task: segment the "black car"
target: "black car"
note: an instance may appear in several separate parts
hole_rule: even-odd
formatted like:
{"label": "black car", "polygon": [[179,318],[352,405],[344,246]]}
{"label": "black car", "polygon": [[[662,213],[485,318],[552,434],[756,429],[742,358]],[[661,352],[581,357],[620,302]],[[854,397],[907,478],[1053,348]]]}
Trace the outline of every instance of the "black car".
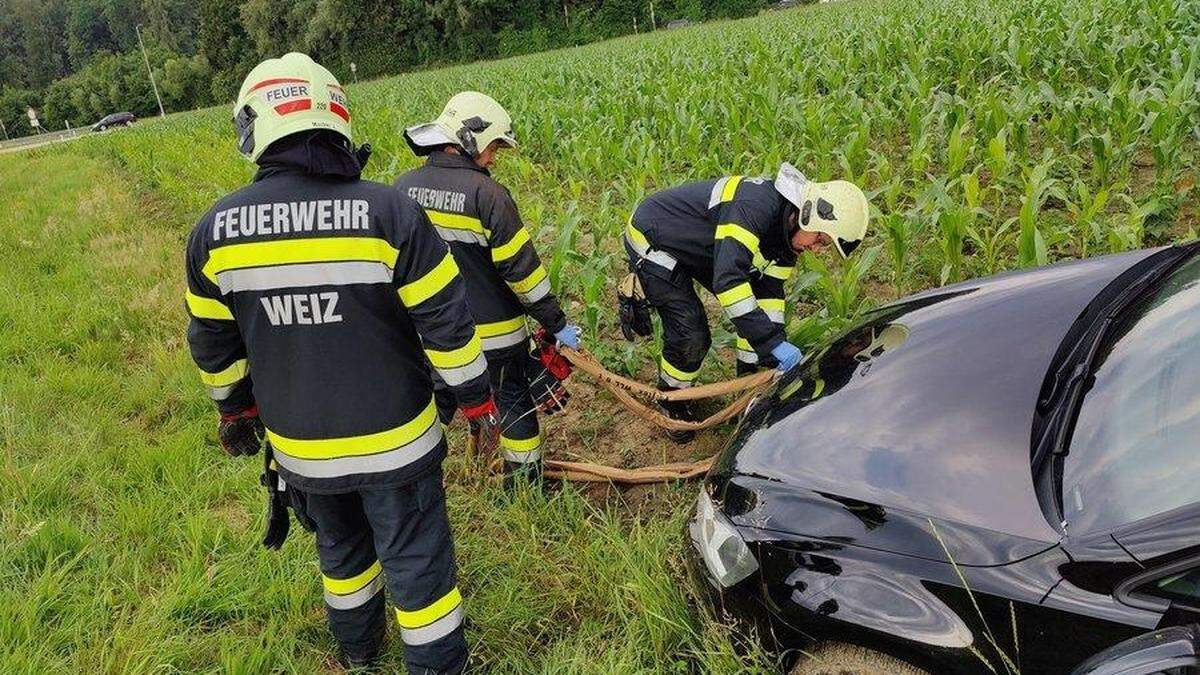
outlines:
{"label": "black car", "polygon": [[119,126],[128,127],[133,125],[137,118],[132,112],[119,112],[106,116],[92,126],[91,130],[95,132],[103,132],[110,128]]}
{"label": "black car", "polygon": [[830,650],[852,646],[935,673],[1014,673],[1127,672],[1081,665],[1101,651],[1142,635],[1102,657],[1125,664],[1148,658],[1144,647],[1164,644],[1161,635],[1147,633],[1200,620],[1200,243],[1059,264],[950,286],[906,298],[872,311],[862,323],[817,351],[750,408],[705,482],[689,530],[691,567],[720,617],[737,619],[804,672]]}

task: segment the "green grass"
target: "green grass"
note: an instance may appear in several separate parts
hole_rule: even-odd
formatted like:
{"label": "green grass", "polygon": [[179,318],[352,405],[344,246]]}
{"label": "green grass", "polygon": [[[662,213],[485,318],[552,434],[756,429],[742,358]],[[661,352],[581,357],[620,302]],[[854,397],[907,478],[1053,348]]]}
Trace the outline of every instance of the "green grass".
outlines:
{"label": "green grass", "polygon": [[[850,0],[828,5],[494,62],[419,73],[350,87],[356,134],[376,147],[368,177],[387,181],[416,164],[398,133],[404,125],[433,117],[450,94],[469,87],[496,94],[514,113],[523,149],[503,157],[496,173],[514,191],[570,313],[585,324],[590,342],[613,367],[646,373],[655,348],[618,342],[611,299],[622,263],[618,232],[640,196],[679,181],[732,173],[767,174],[786,158],[815,178],[851,177],[870,190],[877,224],[864,253],[848,266],[807,257],[793,285],[792,338],[810,345],[882,301],[958,278],[1194,237],[1197,214],[1197,64],[1200,59],[1200,3],[1193,0]],[[230,461],[215,449],[213,415],[185,350],[181,251],[187,231],[213,200],[245,183],[252,169],[236,155],[226,107],[145,122],[135,129],[0,159],[0,441],[0,671],[209,672],[315,671],[332,668],[311,538],[301,532],[277,555],[258,547],[263,507],[255,460]],[[741,672],[766,665],[761,655],[735,656],[726,630],[698,619],[682,582],[680,532],[695,486],[665,487],[646,512],[628,512],[569,487],[548,497],[508,495],[475,477],[456,454],[449,463],[450,500],[477,663],[499,672]],[[593,434],[621,419],[611,403],[600,397],[579,431],[552,420],[550,451],[588,453],[604,441]],[[728,372],[729,331],[716,331],[725,360],[709,359],[708,379]],[[638,437],[630,434],[619,456],[639,456]]]}

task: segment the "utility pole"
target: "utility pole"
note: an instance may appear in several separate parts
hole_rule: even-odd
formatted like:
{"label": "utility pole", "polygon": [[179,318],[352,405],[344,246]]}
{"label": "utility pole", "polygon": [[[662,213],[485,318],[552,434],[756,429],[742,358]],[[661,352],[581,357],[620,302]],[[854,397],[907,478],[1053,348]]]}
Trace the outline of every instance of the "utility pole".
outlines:
{"label": "utility pole", "polygon": [[10,140],[9,136],[8,136],[6,128],[1,119],[0,121],[0,131],[2,131],[5,139],[6,141]]}
{"label": "utility pole", "polygon": [[657,30],[655,15],[654,4],[653,0],[650,0],[649,4],[650,10],[650,15],[652,23],[652,30]]}
{"label": "utility pole", "polygon": [[155,81],[153,74],[144,45],[140,31],[141,23],[135,25],[135,30],[148,72],[161,117],[165,117],[165,112]]}
{"label": "utility pole", "polygon": [[350,69],[352,73],[354,81],[357,86],[358,83],[357,70],[357,66],[356,62],[350,62]]}

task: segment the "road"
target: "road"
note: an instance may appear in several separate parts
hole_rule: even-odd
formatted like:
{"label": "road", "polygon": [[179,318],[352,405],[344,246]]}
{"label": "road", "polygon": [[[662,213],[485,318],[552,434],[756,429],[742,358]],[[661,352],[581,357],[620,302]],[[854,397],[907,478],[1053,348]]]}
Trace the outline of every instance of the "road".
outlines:
{"label": "road", "polygon": [[51,132],[4,141],[0,141],[0,154],[28,149],[61,142],[68,142],[92,133],[87,129],[74,129],[69,131]]}

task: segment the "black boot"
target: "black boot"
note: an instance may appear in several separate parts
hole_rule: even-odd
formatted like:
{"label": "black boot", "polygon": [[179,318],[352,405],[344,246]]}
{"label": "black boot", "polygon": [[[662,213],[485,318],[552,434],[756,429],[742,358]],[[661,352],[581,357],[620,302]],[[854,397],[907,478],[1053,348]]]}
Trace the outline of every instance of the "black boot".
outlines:
{"label": "black boot", "polygon": [[[691,422],[697,421],[699,417],[693,401],[663,401],[662,406],[663,411],[670,419],[675,420]],[[691,442],[696,437],[696,432],[691,430],[681,430],[667,429],[666,434],[668,439],[677,444],[683,444]]]}
{"label": "black boot", "polygon": [[532,462],[520,463],[508,461],[504,461],[504,489],[511,492],[520,484],[527,484],[539,490],[543,485],[543,466],[541,460]]}

